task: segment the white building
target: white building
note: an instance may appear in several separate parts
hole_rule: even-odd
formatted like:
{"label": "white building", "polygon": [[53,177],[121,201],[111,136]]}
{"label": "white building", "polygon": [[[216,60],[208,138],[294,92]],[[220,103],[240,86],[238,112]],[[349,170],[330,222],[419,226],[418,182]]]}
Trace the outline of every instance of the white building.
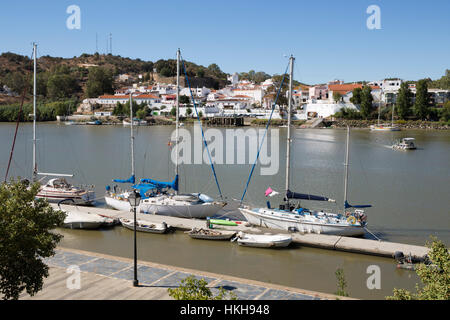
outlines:
{"label": "white building", "polygon": [[260,86],[256,86],[252,89],[232,89],[230,94],[234,97],[239,96],[245,96],[249,97],[254,101],[251,103],[255,103],[261,106],[262,104],[262,100],[264,95],[264,91]]}
{"label": "white building", "polygon": [[200,88],[196,87],[198,88],[191,88],[191,90],[190,92],[189,88],[182,88],[180,91],[180,95],[184,95],[190,97],[191,97],[191,91],[192,91],[192,95],[194,95],[194,97],[203,98],[207,97],[208,95],[211,91],[210,89],[205,87]]}
{"label": "white building", "polygon": [[235,72],[234,74],[227,76],[227,80],[232,83],[231,84],[232,86],[236,85],[238,83],[239,79],[238,73]]}
{"label": "white building", "polygon": [[354,104],[350,103],[322,103],[321,101],[317,101],[317,103],[309,103],[303,108],[308,118],[326,118],[331,116],[338,112],[343,108],[352,109],[359,111]]}
{"label": "white building", "polygon": [[367,83],[371,86],[376,86],[380,87],[383,91],[398,91],[400,88],[402,82],[404,82],[400,79],[388,80],[384,79],[386,80],[374,81]]}

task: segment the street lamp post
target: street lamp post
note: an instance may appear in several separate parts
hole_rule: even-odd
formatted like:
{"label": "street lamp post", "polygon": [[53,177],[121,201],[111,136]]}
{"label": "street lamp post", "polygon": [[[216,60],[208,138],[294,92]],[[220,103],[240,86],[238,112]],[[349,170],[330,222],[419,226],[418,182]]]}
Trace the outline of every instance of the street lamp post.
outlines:
{"label": "street lamp post", "polygon": [[139,205],[141,198],[140,194],[135,190],[129,195],[128,200],[134,213],[134,275],[133,286],[137,287],[139,283],[137,277],[137,250],[136,229],[137,222],[136,215],[136,209]]}

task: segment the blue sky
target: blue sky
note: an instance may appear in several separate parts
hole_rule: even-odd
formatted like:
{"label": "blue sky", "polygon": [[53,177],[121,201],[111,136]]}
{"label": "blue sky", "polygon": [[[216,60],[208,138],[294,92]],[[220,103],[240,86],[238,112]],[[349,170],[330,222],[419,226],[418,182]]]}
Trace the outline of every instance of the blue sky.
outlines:
{"label": "blue sky", "polygon": [[[288,61],[284,55],[293,54],[296,58],[295,79],[310,84],[342,79],[346,81],[373,80],[397,76],[411,81],[425,77],[440,78],[450,66],[450,0],[419,1],[387,0],[304,1],[300,0],[270,1],[257,0],[161,1],[74,0],[18,1],[3,1],[0,10],[0,26],[2,33],[0,52],[10,52],[31,55],[31,41],[37,41],[39,55],[69,57],[95,52],[97,33],[99,53],[105,52],[107,35],[111,32],[113,54],[153,61],[160,59],[175,58],[176,50],[179,46],[185,59],[205,66],[216,62],[227,73],[255,70],[271,74],[284,72]],[[374,4],[381,8],[381,30],[370,30],[366,27],[367,7]],[[66,27],[67,7],[73,4],[81,8],[81,30],[70,30]]]}

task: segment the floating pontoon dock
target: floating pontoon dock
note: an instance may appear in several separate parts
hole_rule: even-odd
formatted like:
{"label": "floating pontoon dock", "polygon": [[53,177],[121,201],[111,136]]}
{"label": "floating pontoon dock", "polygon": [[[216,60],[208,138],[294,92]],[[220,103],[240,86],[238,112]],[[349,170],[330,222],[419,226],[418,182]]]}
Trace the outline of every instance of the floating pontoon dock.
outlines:
{"label": "floating pontoon dock", "polygon": [[[396,251],[400,251],[405,255],[411,254],[413,257],[420,258],[424,257],[428,252],[429,248],[422,246],[412,245],[392,242],[340,236],[313,234],[292,233],[293,242],[304,246],[357,253],[379,256],[389,257],[393,258]],[[206,220],[181,218],[159,215],[137,213],[137,219],[145,221],[149,223],[160,223],[165,222],[173,228],[181,230],[190,230],[193,228],[206,228]],[[61,210],[66,211],[72,211],[77,210],[85,212],[99,214],[115,218],[120,218],[133,219],[133,213],[105,208],[61,205]],[[234,226],[227,226],[223,225],[215,228],[225,230],[232,230],[237,232],[241,231],[251,233],[283,233],[283,231],[263,228],[249,227],[244,223]],[[58,205],[52,204],[53,208],[57,209]]]}

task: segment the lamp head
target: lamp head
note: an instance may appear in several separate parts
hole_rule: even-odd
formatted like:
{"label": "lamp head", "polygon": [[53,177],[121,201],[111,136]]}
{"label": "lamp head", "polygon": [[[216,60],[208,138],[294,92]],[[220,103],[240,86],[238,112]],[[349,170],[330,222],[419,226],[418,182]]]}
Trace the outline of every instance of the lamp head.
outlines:
{"label": "lamp head", "polygon": [[140,203],[141,197],[140,193],[135,190],[133,190],[133,192],[128,196],[128,200],[132,208],[134,208],[138,207]]}

